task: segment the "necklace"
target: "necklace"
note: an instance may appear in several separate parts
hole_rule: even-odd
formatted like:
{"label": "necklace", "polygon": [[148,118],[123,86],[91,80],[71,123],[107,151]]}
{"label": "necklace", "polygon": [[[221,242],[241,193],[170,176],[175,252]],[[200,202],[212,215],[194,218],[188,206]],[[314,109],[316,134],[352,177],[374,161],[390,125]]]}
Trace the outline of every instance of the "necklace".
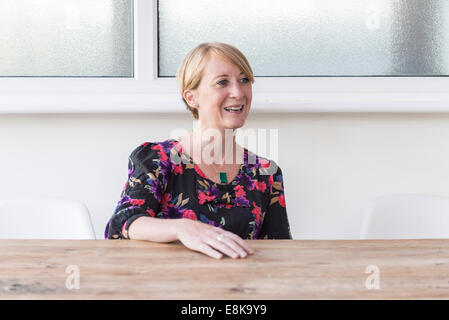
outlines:
{"label": "necklace", "polygon": [[219,173],[220,183],[225,183],[227,184],[228,182],[227,177],[227,173],[219,170],[216,170],[215,164],[211,163],[215,171]]}

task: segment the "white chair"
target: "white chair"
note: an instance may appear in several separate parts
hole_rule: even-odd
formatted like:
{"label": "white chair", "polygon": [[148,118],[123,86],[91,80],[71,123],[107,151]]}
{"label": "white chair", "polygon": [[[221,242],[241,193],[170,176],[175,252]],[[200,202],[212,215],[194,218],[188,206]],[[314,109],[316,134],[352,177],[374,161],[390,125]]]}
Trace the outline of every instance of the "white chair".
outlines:
{"label": "white chair", "polygon": [[417,194],[401,194],[376,198],[368,207],[366,211],[360,235],[360,239],[416,239],[449,238],[449,198],[440,196]]}
{"label": "white chair", "polygon": [[90,216],[88,210],[85,205],[77,201],[57,198],[45,197],[24,197],[5,200],[0,200],[0,239],[95,239],[95,235]]}

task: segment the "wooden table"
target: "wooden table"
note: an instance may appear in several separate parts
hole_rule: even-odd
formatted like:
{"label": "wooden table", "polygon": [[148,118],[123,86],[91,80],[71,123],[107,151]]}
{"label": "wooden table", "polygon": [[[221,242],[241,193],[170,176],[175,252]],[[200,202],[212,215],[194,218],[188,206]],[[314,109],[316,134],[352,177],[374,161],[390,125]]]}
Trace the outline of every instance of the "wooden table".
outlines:
{"label": "wooden table", "polygon": [[[235,259],[225,258],[217,260],[187,249],[180,243],[159,244],[141,241],[117,240],[0,240],[0,299],[212,299],[249,299],[253,300],[266,299],[449,299],[449,240],[435,240],[259,240],[249,241],[250,246],[256,250],[255,254],[245,259]],[[79,289],[72,289],[76,284],[75,277],[79,270]],[[375,287],[377,275],[379,290]]]}

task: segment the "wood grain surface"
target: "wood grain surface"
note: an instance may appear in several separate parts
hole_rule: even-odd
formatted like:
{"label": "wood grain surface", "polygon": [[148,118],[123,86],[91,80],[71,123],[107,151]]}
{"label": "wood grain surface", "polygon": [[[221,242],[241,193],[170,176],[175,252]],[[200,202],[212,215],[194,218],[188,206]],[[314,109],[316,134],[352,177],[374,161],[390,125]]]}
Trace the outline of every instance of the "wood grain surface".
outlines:
{"label": "wood grain surface", "polygon": [[[216,260],[188,249],[179,243],[168,243],[164,244],[130,240],[0,240],[0,299],[208,299],[399,299],[449,299],[449,240],[432,240],[258,240],[248,241],[256,253],[245,259],[224,258]],[[367,289],[366,282],[373,273],[366,273],[368,266],[376,266],[379,271],[379,289]],[[74,274],[69,265],[79,269],[80,289],[67,289],[66,280]]]}

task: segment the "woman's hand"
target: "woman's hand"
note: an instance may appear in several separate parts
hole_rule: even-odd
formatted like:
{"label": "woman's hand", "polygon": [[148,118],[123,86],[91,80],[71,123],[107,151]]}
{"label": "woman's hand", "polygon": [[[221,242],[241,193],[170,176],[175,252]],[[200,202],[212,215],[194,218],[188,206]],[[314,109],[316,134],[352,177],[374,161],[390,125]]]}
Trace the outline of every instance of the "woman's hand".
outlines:
{"label": "woman's hand", "polygon": [[245,241],[234,233],[197,221],[185,218],[176,220],[176,227],[175,227],[177,239],[183,243],[187,248],[204,253],[205,254],[214,258],[219,259],[225,254],[234,259],[239,258],[244,258],[249,254],[253,254],[255,251],[248,247]]}

